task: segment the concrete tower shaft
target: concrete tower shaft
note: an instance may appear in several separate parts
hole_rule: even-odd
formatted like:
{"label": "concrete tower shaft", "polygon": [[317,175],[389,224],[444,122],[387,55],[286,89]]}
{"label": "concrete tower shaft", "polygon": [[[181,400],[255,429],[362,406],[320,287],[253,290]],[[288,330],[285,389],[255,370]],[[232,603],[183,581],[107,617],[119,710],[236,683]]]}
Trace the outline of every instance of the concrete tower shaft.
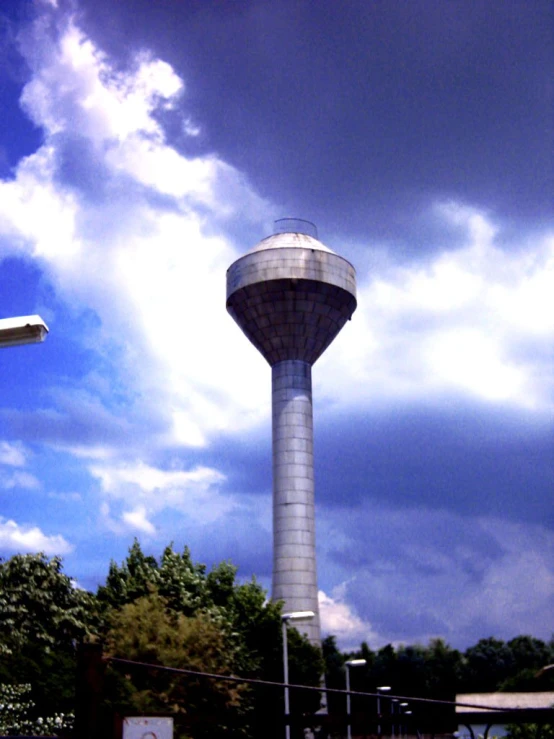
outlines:
{"label": "concrete tower shaft", "polygon": [[274,542],[272,596],[274,600],[284,600],[286,612],[313,611],[315,615],[314,619],[297,622],[313,643],[320,644],[320,635],[315,540],[313,430],[311,368],[308,363],[297,360],[285,360],[274,365],[272,369],[273,470],[273,536]]}
{"label": "concrete tower shaft", "polygon": [[315,547],[313,429],[311,367],[334,339],[356,308],[356,290],[355,271],[351,264],[330,250],[310,234],[284,230],[263,240],[255,248],[232,264],[227,273],[227,309],[246,335],[272,366],[273,445],[273,531],[274,541],[272,598],[285,600],[285,611],[314,611],[316,618],[298,624],[313,643],[320,643],[320,632]]}

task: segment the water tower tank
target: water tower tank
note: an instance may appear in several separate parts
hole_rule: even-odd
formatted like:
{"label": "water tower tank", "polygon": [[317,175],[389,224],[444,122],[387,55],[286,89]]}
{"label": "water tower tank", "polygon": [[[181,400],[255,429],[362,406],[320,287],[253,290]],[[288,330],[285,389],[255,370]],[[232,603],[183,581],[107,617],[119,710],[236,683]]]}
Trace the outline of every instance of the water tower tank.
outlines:
{"label": "water tower tank", "polygon": [[320,643],[320,633],[315,550],[315,535],[311,367],[331,343],[356,309],[356,280],[354,266],[319,242],[314,224],[298,219],[282,219],[276,222],[275,233],[264,239],[230,266],[227,273],[227,310],[272,367],[273,463],[273,529],[274,541],[272,598],[285,601],[284,611],[313,611],[317,617],[298,626],[315,643]]}

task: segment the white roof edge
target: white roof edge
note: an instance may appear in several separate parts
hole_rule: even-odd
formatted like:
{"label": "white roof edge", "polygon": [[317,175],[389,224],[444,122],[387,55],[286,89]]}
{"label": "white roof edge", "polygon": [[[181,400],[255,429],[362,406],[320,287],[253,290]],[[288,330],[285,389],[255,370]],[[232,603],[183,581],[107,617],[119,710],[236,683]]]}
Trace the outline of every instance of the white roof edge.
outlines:
{"label": "white roof edge", "polygon": [[[490,706],[499,710],[510,708],[549,708],[554,706],[554,691],[543,691],[541,692],[471,693],[469,694],[457,694],[455,699],[457,703],[464,703]],[[473,708],[466,706],[456,706],[456,713],[462,713],[486,711],[489,709]]]}

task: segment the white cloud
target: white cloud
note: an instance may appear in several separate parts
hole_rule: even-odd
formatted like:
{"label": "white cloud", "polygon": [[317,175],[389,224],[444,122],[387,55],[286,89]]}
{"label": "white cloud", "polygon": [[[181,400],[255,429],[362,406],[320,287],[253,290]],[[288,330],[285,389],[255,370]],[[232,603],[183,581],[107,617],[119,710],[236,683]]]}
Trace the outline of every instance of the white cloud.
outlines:
{"label": "white cloud", "polygon": [[186,117],[183,122],[183,132],[188,136],[192,137],[196,137],[200,135],[202,131],[200,127],[189,117]]}
{"label": "white cloud", "polygon": [[340,340],[340,352],[332,348],[318,365],[322,388],[332,387],[335,394],[354,402],[369,398],[404,397],[430,397],[452,392],[512,406],[545,411],[552,406],[553,375],[548,357],[554,336],[554,236],[545,236],[521,250],[505,251],[494,244],[499,230],[488,217],[472,208],[450,203],[438,212],[466,229],[467,241],[459,250],[442,252],[423,264],[384,268],[378,275],[365,275],[362,264],[358,271],[359,281],[358,309]]}
{"label": "white cloud", "polygon": [[34,42],[26,51],[34,73],[21,98],[26,109],[44,133],[44,145],[18,165],[14,179],[0,182],[0,251],[26,254],[38,262],[71,310],[92,309],[100,317],[101,327],[80,340],[104,355],[142,417],[158,417],[168,431],[161,441],[201,447],[213,431],[243,428],[266,412],[262,379],[244,378],[242,356],[250,351],[246,341],[239,339],[225,310],[224,273],[237,254],[223,227],[228,220],[267,222],[268,206],[252,189],[242,174],[214,155],[187,158],[170,145],[155,114],[161,109],[182,107],[183,82],[168,64],[140,53],[127,71],[116,70],[110,59],[70,20],[56,32],[37,24]]}
{"label": "white cloud", "polygon": [[35,74],[23,91],[21,102],[33,120],[50,134],[77,131],[98,145],[108,141],[125,141],[137,133],[161,140],[163,136],[161,129],[152,114],[160,104],[164,107],[171,106],[183,89],[182,81],[168,64],[160,60],[154,60],[144,54],[136,55],[132,73],[117,73],[106,55],[93,44],[70,19],[65,25],[56,49],[51,47],[51,36],[44,34],[42,27],[37,25],[35,39],[39,45],[33,51],[32,59],[35,63]]}
{"label": "white cloud", "polygon": [[123,488],[136,487],[146,494],[158,494],[162,491],[185,487],[205,488],[218,483],[225,478],[215,470],[203,467],[198,467],[191,471],[157,469],[139,461],[134,464],[127,464],[119,467],[97,466],[90,466],[90,472],[101,480],[102,487],[105,492],[115,495]]}
{"label": "white cloud", "polygon": [[354,608],[346,602],[346,582],[333,589],[331,596],[320,590],[318,596],[322,634],[330,634],[336,637],[341,649],[345,650],[359,647],[360,643],[364,641],[371,645],[381,641],[368,622],[364,622],[356,613]]}
{"label": "white cloud", "polygon": [[9,474],[0,474],[0,487],[4,489],[22,488],[27,489],[39,489],[41,486],[40,481],[33,475],[27,472],[21,471],[16,471]]}
{"label": "white cloud", "polygon": [[219,487],[225,478],[218,470],[200,466],[188,471],[160,469],[139,461],[119,465],[99,464],[91,465],[89,471],[100,483],[103,494],[110,502],[110,506],[104,501],[101,512],[108,527],[123,534],[130,530],[136,530],[153,535],[157,531],[151,519],[165,510],[180,514],[183,519],[207,526],[225,517],[237,505],[234,497],[220,492]]}
{"label": "white cloud", "polygon": [[0,465],[5,465],[8,469],[0,471],[0,488],[7,490],[15,488],[36,489],[40,488],[40,482],[34,475],[21,469],[12,469],[24,467],[27,463],[28,452],[22,444],[18,442],[14,443],[4,441],[0,443]]}
{"label": "white cloud", "polygon": [[144,506],[140,506],[132,511],[125,511],[122,516],[123,520],[128,527],[137,531],[151,535],[155,534],[156,530],[154,526],[147,518]]}
{"label": "white cloud", "polygon": [[503,350],[502,343],[495,335],[491,335],[479,328],[461,327],[458,331],[449,328],[426,337],[422,351],[425,364],[433,371],[433,381],[440,386],[460,388],[488,400],[513,400],[535,404],[536,398],[524,391],[532,389],[525,387],[527,379],[526,368],[510,361]]}
{"label": "white cloud", "polygon": [[13,443],[2,441],[0,444],[0,464],[11,466],[20,467],[24,466],[26,463],[26,453],[22,444],[18,442]]}
{"label": "white cloud", "polygon": [[79,502],[83,500],[83,496],[77,492],[49,492],[48,497],[53,499],[60,500],[64,502]]}
{"label": "white cloud", "polygon": [[74,549],[63,536],[59,535],[49,536],[43,533],[40,528],[36,527],[19,525],[14,521],[0,517],[0,548],[10,551],[19,552],[23,551],[34,552],[40,551],[48,555],[64,555],[69,553]]}

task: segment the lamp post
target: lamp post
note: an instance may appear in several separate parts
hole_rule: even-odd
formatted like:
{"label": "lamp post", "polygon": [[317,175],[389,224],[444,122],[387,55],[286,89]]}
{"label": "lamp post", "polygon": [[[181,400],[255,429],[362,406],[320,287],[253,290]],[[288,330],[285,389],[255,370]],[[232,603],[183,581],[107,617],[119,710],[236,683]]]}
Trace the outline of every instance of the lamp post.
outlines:
{"label": "lamp post", "polygon": [[48,328],[40,316],[36,315],[0,319],[0,347],[7,347],[42,342],[45,338],[48,332]]}
{"label": "lamp post", "polygon": [[392,699],[391,700],[391,739],[395,739],[395,727],[394,720],[395,708],[395,704],[399,704],[399,699],[395,698],[394,698]]}
{"label": "lamp post", "polygon": [[[407,715],[411,715],[412,712],[407,710],[409,703],[407,702],[402,702],[399,704],[400,710],[400,717]],[[402,718],[400,718],[399,739],[402,739],[402,732],[403,728],[402,723]],[[404,720],[404,729],[406,729],[406,723]]]}
{"label": "lamp post", "polygon": [[379,739],[381,739],[382,734],[381,717],[381,707],[380,694],[388,692],[391,690],[391,686],[378,686],[377,689],[377,704],[378,726],[378,735]]}
{"label": "lamp post", "polygon": [[[405,725],[405,735],[406,739],[408,738],[408,723],[406,720]],[[412,715],[412,711],[410,710],[406,711],[405,712],[405,716],[410,716]]]}
{"label": "lamp post", "polygon": [[346,671],[346,686],[347,694],[346,698],[347,726],[347,739],[351,739],[351,706],[350,683],[350,667],[364,666],[368,662],[364,659],[353,659],[355,660],[350,660],[345,663]]}
{"label": "lamp post", "polygon": [[283,650],[283,664],[284,686],[284,694],[285,732],[286,739],[290,739],[290,726],[289,722],[290,716],[289,694],[288,647],[288,642],[287,625],[289,621],[305,619],[311,619],[315,617],[314,611],[295,611],[297,612],[286,613],[281,615],[282,628]]}

